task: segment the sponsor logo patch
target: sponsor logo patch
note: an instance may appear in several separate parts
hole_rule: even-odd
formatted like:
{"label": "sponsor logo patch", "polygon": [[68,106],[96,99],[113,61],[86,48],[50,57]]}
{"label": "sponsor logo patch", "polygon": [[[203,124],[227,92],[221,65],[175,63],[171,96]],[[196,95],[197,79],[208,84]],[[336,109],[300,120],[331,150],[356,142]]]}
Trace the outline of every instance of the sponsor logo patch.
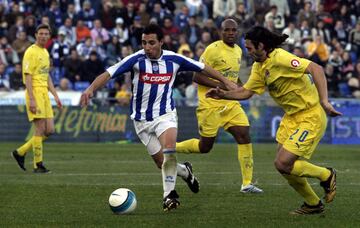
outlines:
{"label": "sponsor logo patch", "polygon": [[293,67],[297,67],[300,66],[300,62],[298,60],[294,59],[292,61],[291,59],[291,64]]}
{"label": "sponsor logo patch", "polygon": [[172,75],[171,73],[167,73],[163,74],[159,73],[160,74],[146,73],[142,73],[141,75],[140,73],[140,78],[139,78],[141,82],[149,84],[165,84],[171,81]]}

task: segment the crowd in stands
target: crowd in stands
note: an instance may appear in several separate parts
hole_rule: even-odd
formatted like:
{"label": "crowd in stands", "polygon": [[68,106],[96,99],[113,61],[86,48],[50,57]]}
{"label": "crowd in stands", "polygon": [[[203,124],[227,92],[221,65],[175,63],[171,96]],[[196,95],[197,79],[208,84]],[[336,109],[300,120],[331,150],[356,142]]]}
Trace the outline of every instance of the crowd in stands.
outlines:
{"label": "crowd in stands", "polygon": [[[21,71],[21,60],[25,50],[34,42],[35,27],[40,23],[48,23],[52,29],[52,36],[47,45],[52,61],[50,74],[55,86],[63,91],[82,91],[101,73],[109,66],[141,48],[141,36],[143,28],[150,23],[156,23],[162,26],[164,34],[164,48],[184,55],[197,60],[207,46],[212,42],[220,38],[219,27],[224,18],[233,17],[238,21],[241,35],[253,25],[262,25],[273,31],[289,34],[285,48],[296,55],[308,58],[324,67],[331,97],[360,98],[360,0],[176,0],[36,0],[0,0],[0,91],[24,90]],[[196,106],[196,84],[192,82],[192,74],[183,71],[175,82],[173,97],[181,105]],[[130,75],[125,75],[122,79],[107,84],[107,93],[111,104],[128,105],[130,97]],[[243,48],[244,58],[250,67],[251,61],[246,55],[242,35],[237,43]]]}

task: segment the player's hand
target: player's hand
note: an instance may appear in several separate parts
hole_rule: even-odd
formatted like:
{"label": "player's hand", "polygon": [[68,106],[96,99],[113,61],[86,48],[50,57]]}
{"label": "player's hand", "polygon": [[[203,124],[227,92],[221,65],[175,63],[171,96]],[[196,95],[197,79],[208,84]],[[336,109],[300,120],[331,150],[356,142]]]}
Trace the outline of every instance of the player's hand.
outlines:
{"label": "player's hand", "polygon": [[84,107],[88,105],[90,101],[90,100],[93,96],[93,91],[88,88],[88,89],[85,90],[81,96],[80,103],[81,107]]}
{"label": "player's hand", "polygon": [[323,102],[321,104],[324,109],[329,115],[330,116],[334,117],[337,116],[341,116],[342,114],[342,113],[338,111],[327,101]]}
{"label": "player's hand", "polygon": [[222,99],[225,95],[225,91],[221,89],[218,87],[216,88],[211,88],[211,89],[207,91],[206,96],[206,97],[216,99]]}
{"label": "player's hand", "polygon": [[35,99],[30,99],[29,108],[31,113],[32,112],[34,114],[36,114],[36,107],[37,107]]}
{"label": "player's hand", "polygon": [[58,108],[61,109],[62,109],[62,105],[61,100],[57,97],[55,97],[55,100]]}

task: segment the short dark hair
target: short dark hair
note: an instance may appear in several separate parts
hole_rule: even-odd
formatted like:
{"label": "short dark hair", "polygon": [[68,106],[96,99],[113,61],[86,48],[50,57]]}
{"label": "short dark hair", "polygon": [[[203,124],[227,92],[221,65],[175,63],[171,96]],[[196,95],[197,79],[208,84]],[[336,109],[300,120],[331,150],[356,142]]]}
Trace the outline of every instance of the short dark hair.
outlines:
{"label": "short dark hair", "polygon": [[163,36],[163,32],[160,26],[156,24],[150,24],[143,30],[143,34],[149,35],[150,34],[156,34],[159,41],[163,39],[164,35]]}
{"label": "short dark hair", "polygon": [[251,40],[255,47],[256,48],[257,48],[260,42],[264,44],[264,49],[269,53],[274,49],[280,46],[288,37],[288,35],[284,34],[281,35],[273,32],[261,26],[254,26],[247,31],[245,35],[245,39]]}
{"label": "short dark hair", "polygon": [[47,24],[41,24],[37,26],[35,32],[36,33],[41,29],[46,29],[50,32],[48,33],[51,33],[51,29],[49,25]]}

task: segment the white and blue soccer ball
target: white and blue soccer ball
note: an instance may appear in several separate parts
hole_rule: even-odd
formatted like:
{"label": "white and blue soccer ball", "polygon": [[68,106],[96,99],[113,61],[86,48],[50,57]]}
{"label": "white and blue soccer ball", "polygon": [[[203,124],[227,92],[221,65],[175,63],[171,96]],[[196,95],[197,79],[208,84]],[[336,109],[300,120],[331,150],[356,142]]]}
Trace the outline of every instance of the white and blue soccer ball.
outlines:
{"label": "white and blue soccer ball", "polygon": [[112,211],[116,214],[127,214],[132,212],[136,209],[137,203],[136,197],[134,193],[130,190],[126,188],[119,188],[112,192],[109,198],[109,205]]}

